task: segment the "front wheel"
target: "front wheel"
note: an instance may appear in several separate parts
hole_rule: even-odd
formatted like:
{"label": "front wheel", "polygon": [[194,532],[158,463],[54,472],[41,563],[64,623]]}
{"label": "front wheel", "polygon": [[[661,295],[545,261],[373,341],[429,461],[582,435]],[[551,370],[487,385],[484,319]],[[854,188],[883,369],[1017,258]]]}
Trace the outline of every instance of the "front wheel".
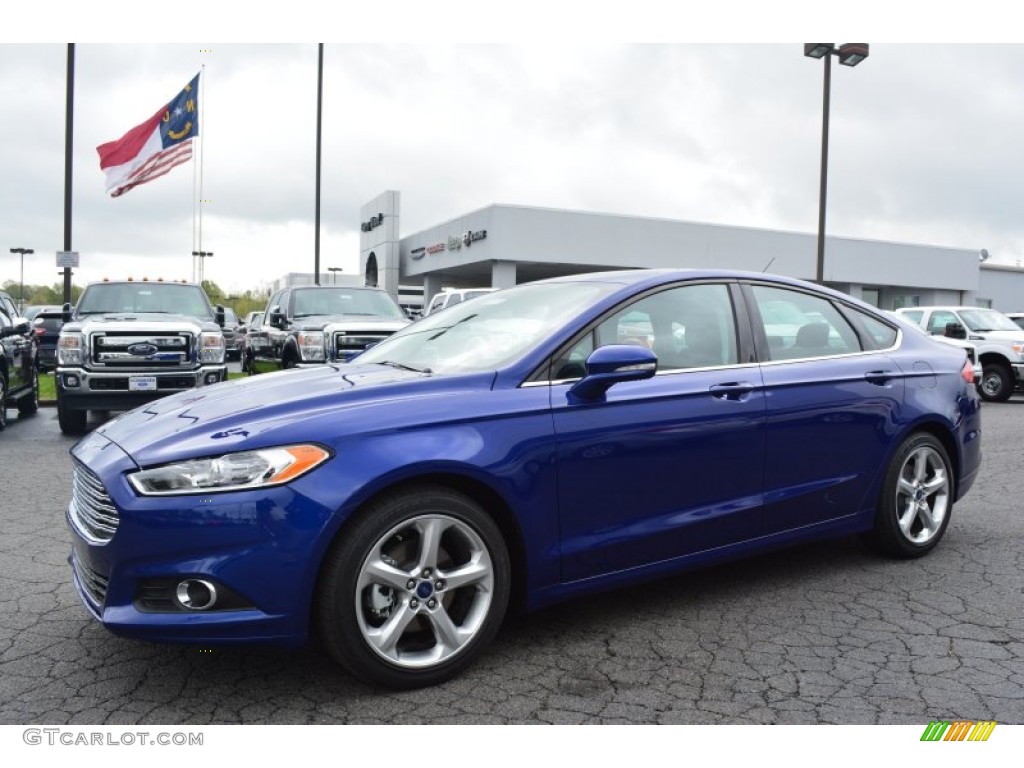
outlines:
{"label": "front wheel", "polygon": [[1006,401],[1013,393],[1015,385],[1013,374],[1010,368],[1002,363],[991,363],[983,367],[983,374],[978,387],[981,397],[985,400],[999,402]]}
{"label": "front wheel", "polygon": [[333,657],[355,675],[374,684],[401,689],[432,685],[453,677],[472,662],[495,636],[506,611],[510,589],[510,563],[506,545],[496,524],[479,505],[464,495],[432,485],[385,497],[363,511],[353,525],[340,536],[327,557],[318,585],[317,614],[322,640]]}
{"label": "front wheel", "polygon": [[23,396],[18,402],[18,409],[20,414],[27,415],[33,414],[38,411],[39,403],[39,372],[34,370],[32,388],[30,394]]}
{"label": "front wheel", "polygon": [[888,469],[878,505],[871,540],[883,552],[896,557],[909,558],[920,557],[935,547],[941,539],[949,523],[954,501],[954,483],[951,463],[944,447],[938,439],[928,433],[919,433],[909,437],[898,449]]}
{"label": "front wheel", "polygon": [[87,411],[83,410],[73,410],[65,408],[62,404],[60,397],[58,396],[57,408],[58,414],[58,422],[62,433],[66,435],[78,435],[86,432]]}

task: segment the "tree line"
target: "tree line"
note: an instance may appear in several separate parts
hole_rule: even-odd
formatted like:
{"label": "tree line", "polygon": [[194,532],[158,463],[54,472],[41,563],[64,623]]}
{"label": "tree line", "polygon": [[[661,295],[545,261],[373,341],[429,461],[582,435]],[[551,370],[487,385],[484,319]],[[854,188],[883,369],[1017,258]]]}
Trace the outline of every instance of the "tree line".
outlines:
{"label": "tree line", "polygon": [[[269,290],[247,290],[241,293],[229,294],[222,290],[214,281],[205,280],[202,285],[212,304],[220,304],[233,309],[240,319],[249,312],[264,310],[269,297]],[[24,299],[23,303],[24,307],[41,305],[58,306],[63,305],[63,282],[56,282],[49,286],[28,284],[24,284]],[[2,289],[12,296],[17,303],[21,295],[21,286],[16,280],[7,280],[2,283]],[[72,284],[71,291],[72,304],[76,302],[84,290],[83,286]]]}

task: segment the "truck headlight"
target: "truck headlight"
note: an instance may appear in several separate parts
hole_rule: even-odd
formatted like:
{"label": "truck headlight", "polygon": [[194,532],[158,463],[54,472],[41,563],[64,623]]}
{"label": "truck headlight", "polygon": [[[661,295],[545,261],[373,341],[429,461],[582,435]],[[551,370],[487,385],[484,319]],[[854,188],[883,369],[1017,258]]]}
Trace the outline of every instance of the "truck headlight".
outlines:
{"label": "truck headlight", "polygon": [[225,358],[225,344],[223,335],[219,332],[203,332],[200,336],[200,363],[223,363]]}
{"label": "truck headlight", "polygon": [[1019,355],[1024,356],[1024,341],[1017,341],[1012,343],[1012,347],[1013,351]]}
{"label": "truck headlight", "polygon": [[151,496],[197,494],[219,491],[240,491],[284,484],[300,477],[326,461],[332,454],[317,445],[304,444],[233,453],[213,458],[195,459],[129,473],[126,478],[140,495]]}
{"label": "truck headlight", "polygon": [[58,344],[58,365],[82,365],[84,360],[84,340],[82,334],[60,334]]}
{"label": "truck headlight", "polygon": [[325,360],[324,334],[323,331],[299,331],[297,340],[301,358],[305,361],[311,361],[316,362]]}

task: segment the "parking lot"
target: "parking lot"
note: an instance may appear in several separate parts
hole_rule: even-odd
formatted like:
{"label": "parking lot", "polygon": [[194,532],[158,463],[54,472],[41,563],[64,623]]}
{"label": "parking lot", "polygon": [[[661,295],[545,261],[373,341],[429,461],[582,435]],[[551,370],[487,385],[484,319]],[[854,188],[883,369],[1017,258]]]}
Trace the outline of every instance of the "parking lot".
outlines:
{"label": "parking lot", "polygon": [[89,617],[71,586],[64,512],[70,489],[72,439],[61,436],[52,407],[12,421],[0,438],[2,536],[0,547],[0,724],[416,723],[926,723],[932,719],[965,719],[1024,724],[1024,523],[1020,441],[1024,431],[1024,398],[1017,396],[1004,404],[985,403],[983,414],[984,467],[975,488],[956,509],[944,541],[929,557],[908,563],[881,559],[852,539],[801,547],[578,601],[509,620],[483,659],[459,678],[434,689],[395,693],[370,689],[336,669],[321,650],[217,649],[155,645],[114,638]]}

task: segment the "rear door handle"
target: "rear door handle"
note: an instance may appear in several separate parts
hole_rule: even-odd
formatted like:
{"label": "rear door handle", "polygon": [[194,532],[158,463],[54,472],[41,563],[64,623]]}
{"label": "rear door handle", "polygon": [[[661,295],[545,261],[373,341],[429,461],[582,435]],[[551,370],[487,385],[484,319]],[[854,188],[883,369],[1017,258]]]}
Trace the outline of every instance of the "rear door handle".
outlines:
{"label": "rear door handle", "polygon": [[710,394],[718,399],[736,401],[744,400],[755,388],[755,384],[748,382],[727,382],[709,387]]}
{"label": "rear door handle", "polygon": [[882,386],[888,383],[896,375],[894,371],[879,370],[866,372],[864,378],[870,383]]}

